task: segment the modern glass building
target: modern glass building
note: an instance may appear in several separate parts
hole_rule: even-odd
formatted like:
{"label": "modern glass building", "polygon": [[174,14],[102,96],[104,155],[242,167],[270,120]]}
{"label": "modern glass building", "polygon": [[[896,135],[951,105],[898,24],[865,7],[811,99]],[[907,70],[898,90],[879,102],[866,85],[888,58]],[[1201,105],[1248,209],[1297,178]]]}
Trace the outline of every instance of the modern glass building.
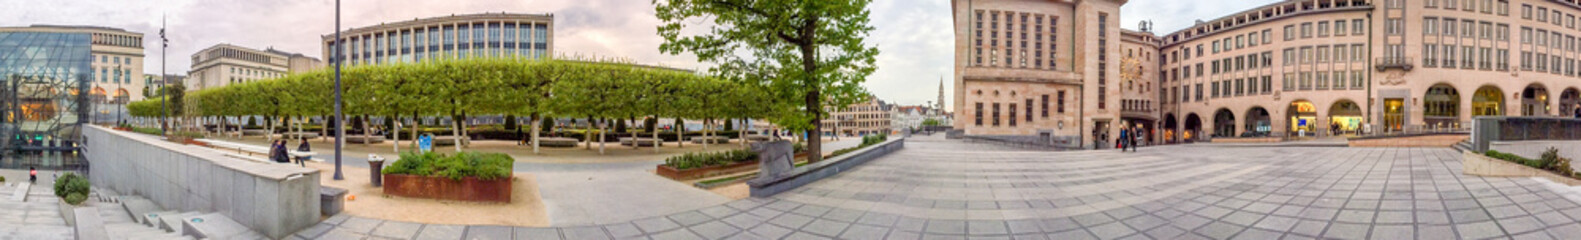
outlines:
{"label": "modern glass building", "polygon": [[80,139],[80,126],[88,121],[92,100],[88,94],[92,81],[92,36],[87,33],[37,32],[0,32],[0,79],[5,79],[0,91],[0,108],[3,112],[3,121],[0,125],[0,150],[72,150]]}
{"label": "modern glass building", "polygon": [[375,25],[347,30],[341,33],[340,41],[346,44],[339,56],[333,53],[336,42],[334,33],[325,34],[322,39],[324,54],[332,65],[338,56],[348,66],[374,64],[419,62],[430,59],[487,57],[540,59],[552,55],[553,41],[553,14],[483,13],[482,14],[454,15]]}

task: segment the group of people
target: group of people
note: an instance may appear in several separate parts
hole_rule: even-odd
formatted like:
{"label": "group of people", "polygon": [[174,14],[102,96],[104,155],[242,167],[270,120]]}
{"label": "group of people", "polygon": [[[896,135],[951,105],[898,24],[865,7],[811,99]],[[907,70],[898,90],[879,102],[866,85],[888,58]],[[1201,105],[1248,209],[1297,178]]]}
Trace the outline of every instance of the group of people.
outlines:
{"label": "group of people", "polygon": [[[279,140],[274,140],[271,144],[269,156],[270,156],[270,160],[281,163],[290,163],[292,159],[288,153],[287,144],[287,140],[281,139]],[[302,140],[298,147],[297,151],[310,152],[310,145],[307,139],[302,139]],[[305,157],[295,158],[296,162],[300,166],[305,166],[304,160],[308,159],[311,157],[303,156]]]}
{"label": "group of people", "polygon": [[1145,131],[1138,127],[1126,128],[1122,127],[1120,133],[1117,143],[1119,148],[1124,152],[1128,147],[1132,152],[1136,151],[1138,146],[1143,140],[1146,135]]}

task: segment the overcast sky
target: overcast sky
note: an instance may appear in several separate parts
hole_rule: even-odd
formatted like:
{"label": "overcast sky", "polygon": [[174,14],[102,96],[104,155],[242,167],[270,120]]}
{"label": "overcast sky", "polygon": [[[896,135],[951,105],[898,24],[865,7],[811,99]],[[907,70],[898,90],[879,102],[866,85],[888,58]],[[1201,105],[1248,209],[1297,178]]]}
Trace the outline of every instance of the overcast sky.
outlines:
{"label": "overcast sky", "polygon": [[[270,47],[322,58],[322,47],[318,43],[321,35],[334,33],[334,0],[0,0],[0,25],[13,26],[37,24],[90,25],[121,28],[145,34],[145,73],[160,72],[160,54],[157,42],[161,16],[166,15],[171,42],[167,70],[173,74],[184,74],[190,67],[190,56],[199,50],[222,42],[261,49]],[[673,56],[660,53],[656,47],[663,41],[655,33],[656,20],[650,0],[461,0],[439,1],[400,0],[347,0],[342,3],[342,28],[362,27],[375,24],[445,15],[486,12],[555,13],[555,51],[559,54],[581,54],[628,58],[638,62],[694,69],[706,69],[708,64],[698,62],[688,54]],[[879,47],[878,70],[865,84],[868,90],[887,102],[912,105],[936,101],[941,79],[953,75],[949,0],[875,0],[872,4],[872,23],[876,28],[868,42]],[[1154,20],[1156,33],[1163,34],[1187,27],[1198,19],[1206,20],[1270,3],[1276,0],[1131,0],[1122,10],[1123,27],[1134,30],[1140,20]],[[946,95],[954,86],[946,85]]]}

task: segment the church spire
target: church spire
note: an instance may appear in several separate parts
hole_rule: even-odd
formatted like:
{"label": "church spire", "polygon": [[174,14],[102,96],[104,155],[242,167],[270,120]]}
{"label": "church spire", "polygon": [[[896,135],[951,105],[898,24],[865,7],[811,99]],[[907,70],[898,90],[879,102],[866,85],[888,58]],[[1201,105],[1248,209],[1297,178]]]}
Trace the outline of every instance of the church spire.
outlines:
{"label": "church spire", "polygon": [[944,88],[943,79],[941,75],[940,80],[939,89],[937,102],[937,111],[941,113],[944,112],[945,101]]}

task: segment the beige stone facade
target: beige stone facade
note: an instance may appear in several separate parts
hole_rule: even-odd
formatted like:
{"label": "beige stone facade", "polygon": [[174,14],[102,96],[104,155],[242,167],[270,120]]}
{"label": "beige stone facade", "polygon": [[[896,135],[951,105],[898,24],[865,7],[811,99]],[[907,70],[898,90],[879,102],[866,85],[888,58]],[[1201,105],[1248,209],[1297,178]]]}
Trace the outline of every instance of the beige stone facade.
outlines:
{"label": "beige stone facade", "polygon": [[890,110],[892,106],[875,97],[869,96],[867,101],[858,102],[842,108],[829,110],[829,117],[821,120],[823,136],[832,136],[837,133],[841,136],[858,136],[876,134],[886,134],[891,132],[891,114]]}
{"label": "beige stone facade", "polygon": [[317,59],[294,53],[285,52],[273,49],[260,50],[228,44],[219,44],[200,51],[192,55],[192,67],[188,74],[188,78],[184,83],[189,90],[195,90],[220,87],[232,84],[271,79],[282,77],[289,74],[309,71],[324,67],[322,62]]}
{"label": "beige stone facade", "polygon": [[[1081,79],[1058,87],[1084,90],[1069,101],[1084,107],[1082,119],[1114,116],[1089,108],[1099,101],[1091,90],[1100,86],[1122,89],[1120,119],[1146,124],[1148,111],[1157,116],[1148,135],[1160,141],[1171,142],[1220,137],[1352,134],[1360,132],[1411,131],[1465,127],[1473,116],[1487,115],[1576,117],[1581,100],[1581,81],[1576,80],[1581,54],[1581,27],[1574,23],[1581,10],[1576,1],[1534,0],[1293,0],[1256,7],[1156,37],[1148,33],[1126,31],[1117,51],[1109,54],[1122,63],[1105,65],[1126,79],[1120,86],[1097,85],[1093,69],[1039,71],[1022,76],[1026,79]],[[1042,128],[1041,124],[980,128],[973,122],[974,103],[986,100],[975,91],[1014,90],[1023,95],[1049,84],[1039,81],[976,83],[977,75],[1003,76],[1018,70],[975,65],[975,29],[966,9],[1071,12],[1063,9],[1099,9],[1068,6],[1102,1],[1051,2],[1047,1],[956,1],[958,127],[970,135],[1028,135]],[[1102,61],[1090,57],[1098,47],[1082,47],[1084,55],[1069,56],[1090,66]],[[1076,28],[1076,38],[1083,36],[1084,28]],[[1132,85],[1152,89],[1132,91]],[[1136,65],[1126,58],[1140,56]],[[1056,130],[1056,135],[1075,134]]]}
{"label": "beige stone facade", "polygon": [[[350,29],[341,33],[340,40],[346,43],[343,54],[346,66],[406,62],[420,62],[428,59],[455,58],[505,58],[542,59],[553,55],[553,41],[554,16],[549,14],[481,13],[479,14],[453,15],[389,23]],[[334,56],[335,33],[329,33],[322,36],[324,56]],[[330,63],[334,63],[334,57],[329,57]]]}
{"label": "beige stone facade", "polygon": [[1034,135],[1044,137],[1072,137],[1065,144],[1090,146],[1092,140],[1117,136],[1122,109],[1120,66],[1122,34],[1119,27],[1121,0],[1037,1],[1031,0],[953,0],[952,6],[956,40],[954,127],[969,135]]}

